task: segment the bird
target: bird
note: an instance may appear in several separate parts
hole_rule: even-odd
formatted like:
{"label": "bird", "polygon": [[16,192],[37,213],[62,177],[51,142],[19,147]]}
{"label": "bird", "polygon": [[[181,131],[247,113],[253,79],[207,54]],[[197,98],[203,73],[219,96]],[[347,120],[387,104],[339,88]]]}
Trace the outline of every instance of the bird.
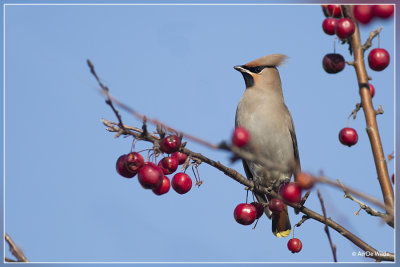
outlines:
{"label": "bird", "polygon": [[[287,60],[287,56],[282,54],[271,54],[257,59],[243,65],[234,66],[234,69],[240,72],[243,76],[246,88],[238,104],[235,119],[235,126],[245,128],[248,132],[250,137],[249,142],[251,143],[244,148],[271,162],[284,168],[274,168],[263,165],[258,161],[253,161],[242,159],[243,165],[247,178],[251,180],[257,185],[272,188],[275,192],[279,192],[280,186],[290,181],[293,174],[295,175],[301,172],[300,160],[295,130],[293,120],[291,114],[284,101],[280,76],[277,67],[282,65]],[[291,226],[286,203],[284,206],[284,210],[278,214],[272,213],[268,208],[268,201],[272,199],[266,195],[255,193],[256,200],[264,206],[264,212],[270,220],[272,218],[272,231],[275,236],[279,238],[288,236],[291,231]]]}

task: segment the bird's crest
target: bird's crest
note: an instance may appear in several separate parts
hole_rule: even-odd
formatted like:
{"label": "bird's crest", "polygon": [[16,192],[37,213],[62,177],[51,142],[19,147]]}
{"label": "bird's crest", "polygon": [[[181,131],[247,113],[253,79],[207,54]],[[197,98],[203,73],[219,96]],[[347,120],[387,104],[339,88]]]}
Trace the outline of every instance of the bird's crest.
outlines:
{"label": "bird's crest", "polygon": [[282,54],[272,54],[270,55],[264,56],[262,57],[245,64],[245,66],[251,67],[264,66],[269,66],[274,67],[283,65],[287,58],[287,56]]}

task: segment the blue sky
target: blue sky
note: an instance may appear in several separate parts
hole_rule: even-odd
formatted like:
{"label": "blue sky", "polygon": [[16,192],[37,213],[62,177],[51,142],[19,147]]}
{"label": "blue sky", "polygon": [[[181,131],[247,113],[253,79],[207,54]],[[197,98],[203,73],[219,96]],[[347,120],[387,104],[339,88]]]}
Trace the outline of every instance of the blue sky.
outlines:
{"label": "blue sky", "polygon": [[[115,116],[96,90],[97,86],[86,65],[86,58],[93,62],[99,75],[115,97],[150,117],[156,118],[178,129],[215,143],[230,139],[236,106],[244,90],[244,78],[232,67],[271,53],[285,53],[289,58],[287,64],[279,69],[286,103],[294,119],[303,170],[317,174],[322,172],[381,200],[381,195],[362,112],[349,124],[359,132],[359,142],[349,149],[338,142],[338,132],[347,125],[347,117],[360,100],[354,68],[348,66],[336,75],[325,74],[321,63],[324,55],[333,52],[334,37],[324,34],[321,25],[324,18],[319,5],[210,5],[196,6],[178,5],[60,6],[6,5],[5,10],[5,181],[5,230],[24,251],[28,259],[34,262],[200,262],[331,262],[333,257],[322,224],[309,220],[295,231],[295,236],[303,241],[303,250],[298,254],[289,253],[286,246],[288,239],[276,239],[271,232],[271,223],[263,216],[255,229],[237,224],[233,218],[234,207],[246,199],[244,187],[203,163],[199,168],[203,185],[181,196],[172,191],[160,197],[141,187],[136,178],[130,180],[120,177],[115,170],[115,162],[120,155],[129,152],[133,138],[114,138],[100,122],[101,118],[116,121]],[[394,19],[377,20],[361,28],[361,37],[364,42],[370,31],[382,25],[380,44],[392,56],[389,68],[379,73],[366,68],[375,88],[374,106],[382,105],[385,113],[377,118],[385,155],[394,152]],[[358,217],[353,215],[358,209],[357,204],[343,197],[342,191],[318,184],[326,204],[328,215],[380,251],[394,251],[393,229],[362,211]],[[365,262],[365,258],[351,255],[360,249],[331,229],[333,241],[337,246],[338,260],[346,262]],[[241,163],[230,164],[228,153],[208,149],[189,140],[187,147],[243,172]],[[305,205],[319,213],[321,209],[315,189]],[[125,112],[121,112],[125,124],[141,127],[141,123]],[[351,61],[347,45],[337,44],[336,51]],[[292,226],[302,218],[290,211]],[[149,143],[139,142],[136,150],[150,148]],[[394,171],[394,161],[388,163],[390,176]],[[6,245],[6,256],[11,256]],[[372,48],[378,47],[375,39]]]}

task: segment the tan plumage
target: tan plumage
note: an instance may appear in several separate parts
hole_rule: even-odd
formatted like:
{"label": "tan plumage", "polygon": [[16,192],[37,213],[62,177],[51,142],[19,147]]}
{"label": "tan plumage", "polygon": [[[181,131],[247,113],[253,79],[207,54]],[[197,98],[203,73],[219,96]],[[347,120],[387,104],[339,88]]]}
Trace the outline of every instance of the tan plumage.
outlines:
{"label": "tan plumage", "polygon": [[[279,73],[276,67],[281,65],[285,60],[287,56],[280,54],[272,54],[252,61],[242,66],[235,66],[235,69],[242,73],[246,84],[246,89],[237,107],[235,122],[236,126],[244,127],[249,132],[250,136],[251,144],[257,151],[262,156],[277,164],[287,166],[287,170],[267,169],[257,163],[249,161],[243,160],[244,169],[248,178],[254,180],[254,182],[267,187],[272,186],[276,192],[282,183],[290,181],[292,174],[300,171],[300,163],[295,132],[291,115],[284,101]],[[289,235],[291,228],[286,205],[285,210],[278,215],[272,214],[266,207],[265,212],[270,219],[272,216],[272,228],[274,234],[278,237],[284,237]],[[265,196],[256,194],[258,202],[266,204],[267,200]]]}

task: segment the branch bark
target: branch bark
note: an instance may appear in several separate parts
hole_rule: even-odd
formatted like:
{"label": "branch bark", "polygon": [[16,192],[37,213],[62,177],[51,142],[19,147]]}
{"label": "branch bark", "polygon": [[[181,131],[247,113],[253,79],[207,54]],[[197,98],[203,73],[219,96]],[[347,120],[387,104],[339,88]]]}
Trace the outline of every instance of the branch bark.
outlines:
{"label": "branch bark", "polygon": [[[290,203],[284,200],[283,200],[287,205],[303,213],[308,217],[320,222],[333,229],[349,240],[360,248],[366,252],[366,256],[377,260],[390,261],[394,261],[394,254],[389,252],[381,253],[345,228],[333,220],[315,212],[307,208],[301,203]],[[184,153],[193,159],[196,159],[213,167],[223,172],[227,176],[247,187],[254,192],[267,195],[273,198],[281,198],[279,194],[275,192],[270,188],[263,187],[254,183],[243,176],[235,170],[225,166],[219,162],[213,160],[199,153],[194,152],[182,146],[179,151]],[[114,123],[103,119],[102,123],[108,127],[107,131],[120,133],[124,135],[131,135],[139,139],[154,143],[157,143],[159,139],[145,131],[138,128],[129,127],[134,130],[127,129],[130,128],[124,125],[121,127],[120,123]],[[132,115],[137,116],[137,112],[128,106],[114,98],[111,97],[108,93],[108,88],[103,88],[101,83],[100,85],[103,90],[107,89],[105,96],[109,102],[119,101],[115,104],[127,111]],[[241,150],[227,149],[222,146],[218,146],[218,149],[224,149],[229,150],[239,157],[247,158],[241,155],[240,156]],[[156,120],[147,120],[143,116],[144,122],[148,121],[154,124],[158,127],[166,125]],[[209,146],[209,143],[198,138],[190,139],[204,145]],[[93,64],[88,61],[89,66],[93,75],[94,69]]]}
{"label": "branch bark", "polygon": [[[303,213],[309,218],[313,219],[327,225],[339,233],[360,248],[366,252],[366,257],[368,257],[384,261],[394,261],[394,254],[389,252],[381,253],[345,228],[336,222],[329,218],[325,219],[323,215],[317,213],[298,203],[290,203],[283,200],[287,205]],[[268,188],[257,185],[243,176],[235,170],[225,166],[218,161],[215,161],[199,153],[194,152],[184,147],[180,147],[180,151],[195,159],[197,159],[219,170],[232,179],[247,187],[254,192],[270,195],[273,198],[281,198],[277,193]],[[131,135],[135,137],[142,137],[142,140],[154,143],[157,139],[150,135],[143,136],[140,129],[136,128],[139,132],[129,131],[123,134],[127,135]],[[108,128],[108,131],[117,132],[119,131],[117,123],[112,123],[113,128]],[[103,119],[102,121],[106,126],[111,125],[109,121]],[[129,127],[125,125],[125,129],[129,129]],[[325,178],[325,182],[329,179]]]}
{"label": "branch bark", "polygon": [[[5,233],[5,240],[9,245],[10,252],[15,256],[18,262],[29,262],[25,256],[24,254],[13,241],[7,233]],[[8,258],[4,259],[7,261]]]}
{"label": "branch bark", "polygon": [[[355,69],[359,86],[359,91],[361,98],[361,103],[364,113],[367,125],[367,132],[370,142],[381,189],[382,190],[383,198],[386,208],[387,213],[394,208],[394,198],[393,189],[389,177],[389,175],[380,137],[376,119],[376,113],[372,103],[368,85],[368,77],[365,66],[364,57],[364,50],[361,43],[359,27],[357,21],[352,14],[353,6],[347,5],[345,7],[347,15],[351,18],[355,25],[355,31],[350,40],[354,53],[354,57]],[[375,34],[371,34],[370,38],[372,42],[372,36]]]}

